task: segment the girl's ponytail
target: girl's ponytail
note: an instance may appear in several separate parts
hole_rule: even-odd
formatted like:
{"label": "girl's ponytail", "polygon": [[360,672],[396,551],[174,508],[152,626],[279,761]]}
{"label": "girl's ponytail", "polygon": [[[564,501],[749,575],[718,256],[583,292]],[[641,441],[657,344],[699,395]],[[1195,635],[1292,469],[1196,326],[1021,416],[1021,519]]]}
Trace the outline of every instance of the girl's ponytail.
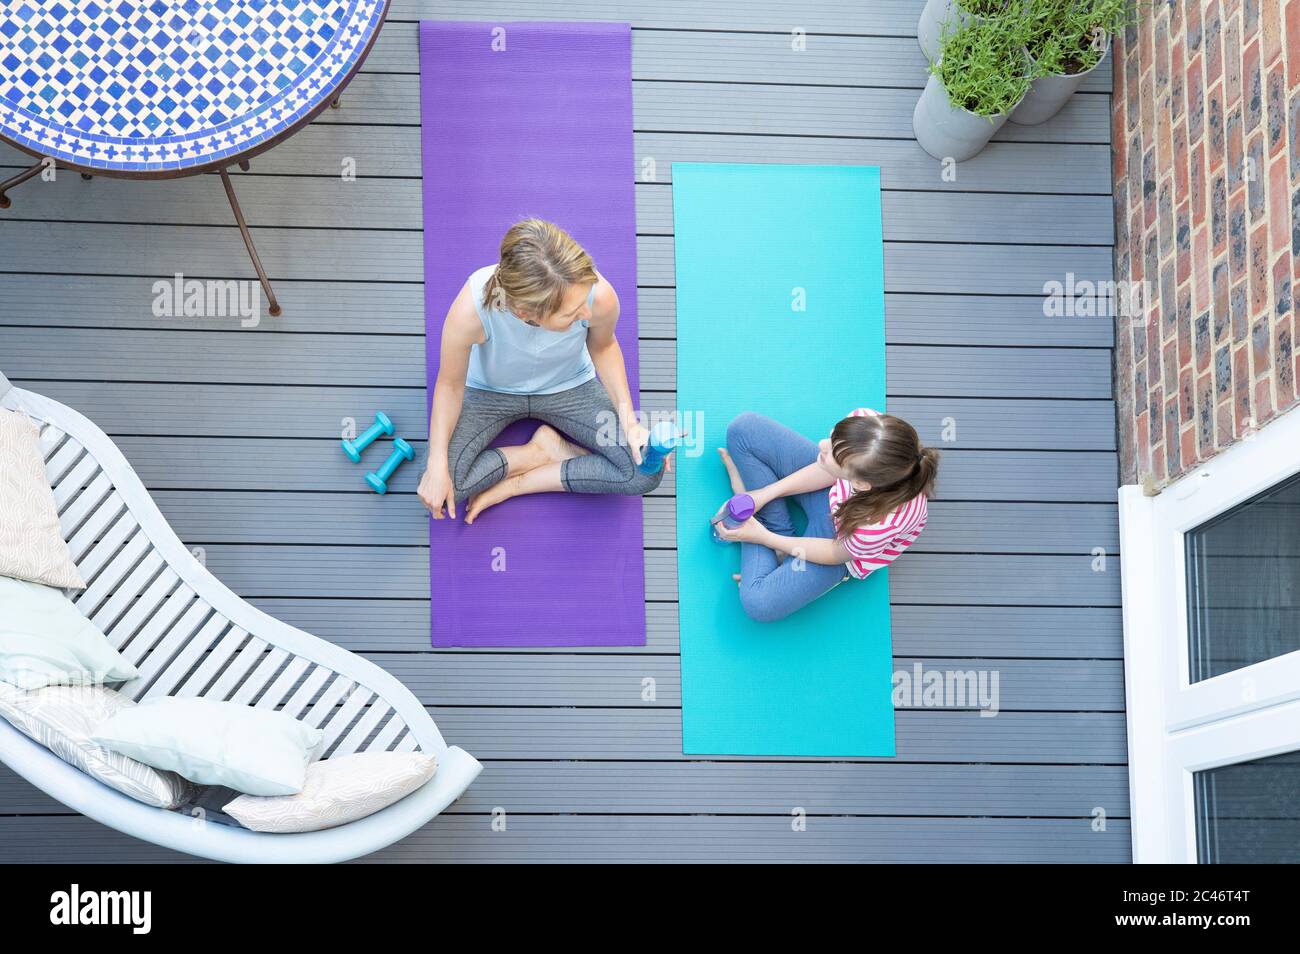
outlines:
{"label": "girl's ponytail", "polygon": [[831,435],[831,452],[835,459],[857,479],[870,483],[870,490],[854,492],[836,511],[837,535],[842,538],[862,527],[878,522],[919,495],[933,496],[938,472],[940,453],[937,449],[923,447],[915,430],[908,422],[891,415],[847,417],[837,424]]}

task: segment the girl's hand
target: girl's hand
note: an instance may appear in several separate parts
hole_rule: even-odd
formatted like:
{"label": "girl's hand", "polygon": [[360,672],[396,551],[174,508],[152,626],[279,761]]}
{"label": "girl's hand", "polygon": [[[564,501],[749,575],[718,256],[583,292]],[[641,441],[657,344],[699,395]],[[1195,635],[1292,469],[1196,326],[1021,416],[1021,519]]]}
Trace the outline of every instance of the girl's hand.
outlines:
{"label": "girl's hand", "polygon": [[763,543],[769,531],[756,519],[752,517],[733,529],[721,521],[715,524],[718,535],[723,539],[729,542]]}
{"label": "girl's hand", "polygon": [[456,516],[454,487],[446,464],[439,466],[431,462],[422,476],[418,488],[418,495],[422,503],[430,512],[434,519],[444,519],[444,505],[447,513],[454,521]]}

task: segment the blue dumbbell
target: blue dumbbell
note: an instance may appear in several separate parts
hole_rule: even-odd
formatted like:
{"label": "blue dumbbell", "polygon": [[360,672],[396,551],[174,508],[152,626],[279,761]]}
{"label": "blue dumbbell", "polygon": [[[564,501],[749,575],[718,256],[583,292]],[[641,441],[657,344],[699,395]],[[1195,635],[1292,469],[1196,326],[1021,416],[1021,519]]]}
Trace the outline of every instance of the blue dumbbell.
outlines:
{"label": "blue dumbbell", "polygon": [[397,437],[393,442],[394,450],[377,472],[368,473],[365,478],[370,487],[377,493],[382,495],[387,493],[387,482],[403,461],[408,461],[414,458],[414,451],[406,441]]}
{"label": "blue dumbbell", "polygon": [[361,459],[361,454],[381,433],[386,436],[391,436],[395,430],[392,421],[382,412],[377,412],[374,423],[354,441],[345,439],[340,442],[345,453],[353,463],[359,463]]}

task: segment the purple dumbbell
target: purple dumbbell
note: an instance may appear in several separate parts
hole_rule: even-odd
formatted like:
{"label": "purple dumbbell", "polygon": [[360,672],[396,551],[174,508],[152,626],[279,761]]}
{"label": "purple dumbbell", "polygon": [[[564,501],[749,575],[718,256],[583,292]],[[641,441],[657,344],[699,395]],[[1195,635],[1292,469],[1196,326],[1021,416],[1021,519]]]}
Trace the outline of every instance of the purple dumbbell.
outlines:
{"label": "purple dumbbell", "polygon": [[386,436],[392,436],[395,429],[391,420],[382,411],[376,413],[375,422],[364,432],[354,440],[342,439],[341,444],[345,453],[353,463],[360,463],[362,453],[381,433]]}

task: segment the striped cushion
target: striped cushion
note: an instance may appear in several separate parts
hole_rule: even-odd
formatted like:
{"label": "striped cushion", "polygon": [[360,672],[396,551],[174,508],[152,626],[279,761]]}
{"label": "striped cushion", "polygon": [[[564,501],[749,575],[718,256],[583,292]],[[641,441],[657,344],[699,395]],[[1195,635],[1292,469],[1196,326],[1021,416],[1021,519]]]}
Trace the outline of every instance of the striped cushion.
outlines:
{"label": "striped cushion", "polygon": [[82,589],[85,585],[78,572],[61,532],[55,500],[47,478],[36,425],[24,414],[0,408],[0,575],[66,589]]}
{"label": "striped cushion", "polygon": [[261,832],[289,833],[315,831],[340,825],[366,817],[392,804],[419,788],[432,777],[438,764],[434,756],[416,752],[372,752],[353,754],[314,763],[308,767],[304,789],[297,795],[265,797],[242,795],[226,805],[223,811],[249,829]]}
{"label": "striped cushion", "polygon": [[171,810],[189,802],[195,793],[194,787],[178,775],[157,770],[91,742],[90,737],[98,725],[117,712],[135,705],[131,700],[110,689],[100,686],[52,686],[27,692],[0,681],[0,714],[22,732],[70,764],[110,787],[146,804]]}

